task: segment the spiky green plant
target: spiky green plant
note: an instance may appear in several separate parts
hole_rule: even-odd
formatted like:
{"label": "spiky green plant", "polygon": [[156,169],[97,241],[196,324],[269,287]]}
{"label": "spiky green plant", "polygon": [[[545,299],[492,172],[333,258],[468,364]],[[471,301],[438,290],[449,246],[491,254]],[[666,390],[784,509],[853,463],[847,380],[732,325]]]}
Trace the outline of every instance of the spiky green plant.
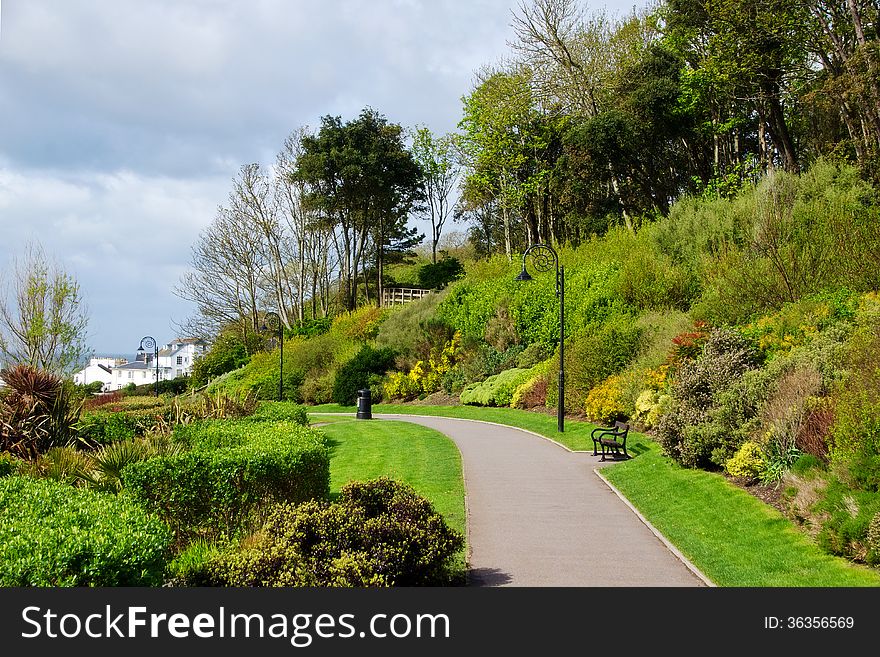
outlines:
{"label": "spiky green plant", "polygon": [[75,437],[75,428],[83,403],[76,404],[61,378],[51,373],[25,365],[17,365],[0,373],[7,387],[0,401],[0,449],[22,458],[33,460],[53,447],[69,445]]}

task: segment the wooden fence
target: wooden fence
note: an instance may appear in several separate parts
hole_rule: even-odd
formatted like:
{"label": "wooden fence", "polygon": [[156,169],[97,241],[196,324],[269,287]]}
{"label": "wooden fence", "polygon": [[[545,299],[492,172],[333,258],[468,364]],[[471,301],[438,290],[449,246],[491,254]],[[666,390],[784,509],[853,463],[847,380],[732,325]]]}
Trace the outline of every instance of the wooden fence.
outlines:
{"label": "wooden fence", "polygon": [[385,307],[394,305],[403,304],[420,299],[432,292],[434,290],[415,288],[383,288],[383,298],[382,302]]}

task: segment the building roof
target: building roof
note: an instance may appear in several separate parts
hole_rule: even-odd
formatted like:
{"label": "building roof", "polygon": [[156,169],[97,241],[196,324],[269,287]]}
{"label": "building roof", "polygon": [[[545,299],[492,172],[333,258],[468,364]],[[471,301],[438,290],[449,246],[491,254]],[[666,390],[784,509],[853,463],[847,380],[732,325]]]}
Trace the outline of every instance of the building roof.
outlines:
{"label": "building roof", "polygon": [[[115,367],[116,370],[143,370],[147,369],[151,370],[155,369],[155,365],[152,361],[149,363],[145,363],[142,361],[136,361]],[[169,369],[161,365],[160,365],[160,369]]]}
{"label": "building roof", "polygon": [[109,374],[113,372],[112,371],[111,368],[101,364],[97,364],[97,366]]}

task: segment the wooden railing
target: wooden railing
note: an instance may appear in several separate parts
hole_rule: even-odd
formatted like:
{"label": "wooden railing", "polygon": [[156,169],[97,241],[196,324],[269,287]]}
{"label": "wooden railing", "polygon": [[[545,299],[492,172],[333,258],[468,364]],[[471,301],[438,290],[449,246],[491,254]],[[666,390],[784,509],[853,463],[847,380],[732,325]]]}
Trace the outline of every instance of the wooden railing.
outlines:
{"label": "wooden railing", "polygon": [[389,306],[403,304],[420,299],[432,292],[434,290],[415,288],[383,288],[383,306]]}

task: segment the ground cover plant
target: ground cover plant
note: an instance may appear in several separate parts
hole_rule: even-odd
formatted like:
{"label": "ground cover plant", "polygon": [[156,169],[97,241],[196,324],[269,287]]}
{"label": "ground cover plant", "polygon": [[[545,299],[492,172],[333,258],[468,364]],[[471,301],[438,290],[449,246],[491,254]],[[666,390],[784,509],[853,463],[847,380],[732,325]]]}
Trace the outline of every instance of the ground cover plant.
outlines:
{"label": "ground cover plant", "polygon": [[162,584],[165,565],[170,549],[171,534],[161,521],[128,499],[111,494],[72,488],[62,483],[19,476],[0,477],[0,586],[156,586]]}

